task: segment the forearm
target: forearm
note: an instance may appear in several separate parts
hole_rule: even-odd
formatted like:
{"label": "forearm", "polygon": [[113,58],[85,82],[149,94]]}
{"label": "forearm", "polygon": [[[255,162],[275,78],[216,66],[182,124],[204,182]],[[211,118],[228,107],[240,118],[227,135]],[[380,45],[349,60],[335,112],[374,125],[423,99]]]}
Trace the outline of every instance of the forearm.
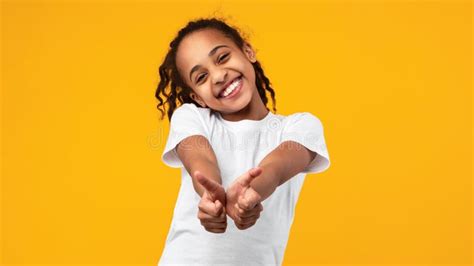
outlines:
{"label": "forearm", "polygon": [[270,196],[276,189],[280,185],[284,183],[292,177],[304,170],[314,158],[316,154],[297,142],[289,141],[285,141],[272,151],[258,164],[263,169],[262,174],[253,180],[250,185],[252,188],[262,196],[262,201]]}
{"label": "forearm", "polygon": [[195,171],[198,170],[206,177],[222,184],[221,176],[216,157],[214,152],[210,144],[205,137],[198,135],[187,137],[177,145],[177,153],[185,168],[192,178],[193,186],[196,192],[197,192],[201,198],[205,189],[196,180],[194,176]]}
{"label": "forearm", "polygon": [[276,178],[276,173],[275,169],[267,160],[266,162],[262,161],[263,162],[258,165],[263,169],[262,173],[251,182],[250,185],[261,197],[261,201],[263,201],[271,195],[276,189],[279,185],[279,181],[277,177]]}
{"label": "forearm", "polygon": [[189,170],[187,169],[188,173],[190,173],[193,182],[193,186],[195,190],[201,198],[204,191],[205,190],[203,186],[197,182],[195,178],[192,174],[193,173],[197,170],[203,175],[208,178],[213,180],[220,184],[222,184],[222,182],[219,167],[218,169],[217,163],[209,160],[203,157],[192,161],[190,165]]}

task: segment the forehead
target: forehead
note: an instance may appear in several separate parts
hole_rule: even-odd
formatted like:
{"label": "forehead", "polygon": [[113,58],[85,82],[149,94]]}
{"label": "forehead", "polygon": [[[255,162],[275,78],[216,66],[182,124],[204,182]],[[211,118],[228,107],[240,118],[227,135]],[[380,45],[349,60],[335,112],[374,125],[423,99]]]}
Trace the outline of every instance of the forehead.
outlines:
{"label": "forehead", "polygon": [[195,65],[200,63],[207,58],[209,51],[217,45],[224,44],[229,46],[232,48],[236,48],[236,47],[232,40],[227,37],[219,31],[214,29],[204,29],[192,33],[187,36],[183,39],[178,47],[176,58],[176,62],[179,68],[184,71],[187,71]]}

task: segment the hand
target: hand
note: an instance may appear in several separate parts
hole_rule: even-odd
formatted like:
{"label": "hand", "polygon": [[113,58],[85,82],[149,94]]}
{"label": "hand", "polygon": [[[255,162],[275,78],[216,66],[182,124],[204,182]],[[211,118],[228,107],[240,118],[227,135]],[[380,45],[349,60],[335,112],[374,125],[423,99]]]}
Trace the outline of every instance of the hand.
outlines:
{"label": "hand", "polygon": [[261,196],[249,185],[253,179],[261,174],[263,168],[257,167],[251,169],[236,179],[233,184],[230,185],[226,192],[226,209],[227,213],[234,221],[238,229],[243,230],[248,228],[254,225],[260,216],[260,212],[264,209],[261,203]]}
{"label": "hand", "polygon": [[217,233],[221,233],[225,232],[227,225],[227,219],[225,207],[226,201],[226,196],[225,191],[222,185],[202,175],[199,171],[195,171],[194,176],[199,183],[205,188],[198,206],[199,209],[198,214],[198,218],[205,229],[210,232]]}

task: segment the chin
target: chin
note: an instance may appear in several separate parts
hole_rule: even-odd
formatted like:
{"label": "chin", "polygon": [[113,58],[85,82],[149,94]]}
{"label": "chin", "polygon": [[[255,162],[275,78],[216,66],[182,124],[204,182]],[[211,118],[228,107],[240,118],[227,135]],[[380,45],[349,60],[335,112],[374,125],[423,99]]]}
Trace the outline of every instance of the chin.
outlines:
{"label": "chin", "polygon": [[237,104],[239,105],[234,106],[233,111],[229,112],[232,113],[236,113],[240,112],[244,110],[250,106],[250,101],[246,101],[244,102]]}

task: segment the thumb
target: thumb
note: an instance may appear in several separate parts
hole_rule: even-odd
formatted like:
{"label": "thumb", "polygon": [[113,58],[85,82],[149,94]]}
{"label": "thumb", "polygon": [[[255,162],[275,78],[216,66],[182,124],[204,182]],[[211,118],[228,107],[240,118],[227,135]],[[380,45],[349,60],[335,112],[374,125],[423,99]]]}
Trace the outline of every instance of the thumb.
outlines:
{"label": "thumb", "polygon": [[220,185],[220,184],[215,181],[204,176],[200,171],[196,170],[194,173],[194,177],[195,177],[199,184],[201,184],[211,197],[213,202],[215,199],[215,192],[219,189]]}
{"label": "thumb", "polygon": [[250,186],[251,181],[256,177],[260,175],[262,171],[263,171],[261,167],[254,167],[245,173],[239,181],[242,186],[246,187]]}
{"label": "thumb", "polygon": [[261,202],[262,197],[254,190],[254,189],[250,188],[245,191],[244,195],[239,197],[238,201],[238,205],[241,209],[246,210],[250,210],[254,208],[257,204]]}

